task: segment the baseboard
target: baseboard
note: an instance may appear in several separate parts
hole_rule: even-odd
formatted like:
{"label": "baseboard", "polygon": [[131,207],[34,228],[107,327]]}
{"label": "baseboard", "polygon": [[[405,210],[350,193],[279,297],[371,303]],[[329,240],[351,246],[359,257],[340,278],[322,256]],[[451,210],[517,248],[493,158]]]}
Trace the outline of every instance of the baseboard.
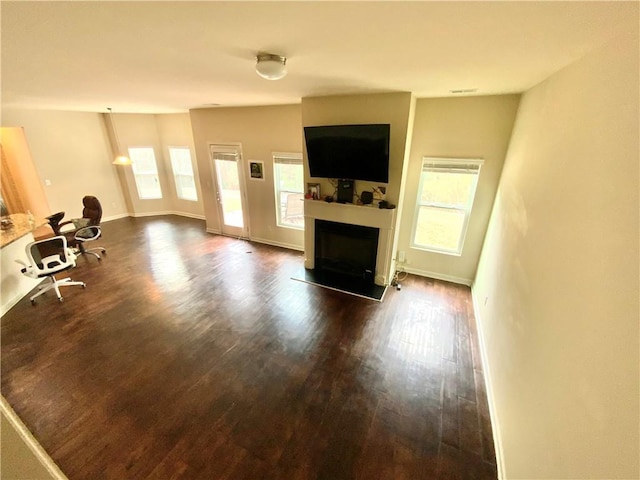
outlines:
{"label": "baseboard", "polygon": [[304,251],[304,247],[299,245],[285,243],[283,242],[279,242],[266,239],[257,237],[250,237],[249,240],[259,243],[266,244],[287,249],[299,251]]}
{"label": "baseboard", "polygon": [[467,286],[471,286],[473,280],[439,273],[435,272],[418,269],[410,268],[405,265],[404,270],[408,273],[430,278],[446,281]]}
{"label": "baseboard", "polygon": [[[0,308],[0,317],[4,316],[8,311],[25,297],[31,290],[31,289],[21,294],[17,294],[4,304]],[[34,280],[33,288],[35,288],[43,279]]]}
{"label": "baseboard", "polygon": [[[238,238],[242,240],[264,244],[292,250],[300,251],[304,251],[304,248],[301,246],[280,242],[273,241],[257,237],[241,238],[233,236],[230,236],[230,238]],[[220,235],[224,235],[220,230],[216,229],[207,228],[205,232]]]}
{"label": "baseboard", "polygon": [[183,217],[201,220],[206,220],[206,217],[203,215],[196,214],[185,212],[172,212],[173,215],[181,216]]}
{"label": "baseboard", "polygon": [[0,409],[8,421],[14,429],[27,448],[29,449],[44,468],[51,476],[54,480],[68,480],[64,474],[34,437],[11,407],[3,395],[0,399]]}
{"label": "baseboard", "polygon": [[112,216],[104,217],[101,219],[101,223],[107,222],[115,220],[129,217],[131,215],[128,213],[124,213],[122,214],[114,215]]}
{"label": "baseboard", "polygon": [[135,218],[148,217],[153,216],[174,215],[180,216],[202,220],[205,220],[205,216],[201,215],[184,212],[172,211],[158,211],[156,212],[146,212],[129,214],[124,216],[131,216]]}
{"label": "baseboard", "polygon": [[478,339],[484,376],[485,386],[490,414],[496,459],[497,471],[499,480],[506,480],[501,435],[501,431],[499,427],[499,421],[493,393],[491,369],[488,360],[486,346],[483,331],[483,324],[480,312],[479,304],[472,285],[472,299],[477,331],[478,331]]}

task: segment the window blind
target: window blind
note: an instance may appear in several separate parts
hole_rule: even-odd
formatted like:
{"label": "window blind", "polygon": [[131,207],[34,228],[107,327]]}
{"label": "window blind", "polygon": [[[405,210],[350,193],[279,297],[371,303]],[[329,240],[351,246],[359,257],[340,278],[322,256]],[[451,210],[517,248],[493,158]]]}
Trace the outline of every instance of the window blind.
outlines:
{"label": "window blind", "polygon": [[237,161],[238,159],[238,152],[234,153],[220,152],[214,151],[212,155],[214,160],[233,161]]}
{"label": "window blind", "polygon": [[302,158],[301,154],[291,153],[273,153],[273,157],[274,163],[283,164],[293,164],[298,165],[302,163]]}
{"label": "window blind", "polygon": [[422,172],[435,172],[458,173],[473,173],[478,174],[484,162],[482,159],[435,159],[428,157],[423,158]]}

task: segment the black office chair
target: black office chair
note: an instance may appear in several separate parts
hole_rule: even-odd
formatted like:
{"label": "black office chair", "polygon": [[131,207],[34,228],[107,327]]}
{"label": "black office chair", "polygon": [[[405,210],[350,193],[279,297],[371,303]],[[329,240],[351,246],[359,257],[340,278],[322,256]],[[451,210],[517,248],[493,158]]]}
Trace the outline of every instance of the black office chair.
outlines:
{"label": "black office chair", "polygon": [[25,252],[30,265],[21,260],[15,261],[23,266],[21,273],[33,279],[48,278],[50,282],[39,287],[40,291],[30,297],[31,304],[35,304],[35,299],[50,290],[55,290],[58,300],[62,302],[63,298],[60,292],[60,287],[65,286],[79,286],[86,288],[85,282],[73,281],[69,278],[57,280],[54,275],[72,268],[76,265],[76,256],[72,249],[68,247],[66,239],[63,235],[29,243],[26,247]]}
{"label": "black office chair", "polygon": [[[96,240],[101,237],[101,230],[100,226],[102,215],[102,208],[98,199],[93,196],[85,196],[82,201],[84,207],[82,213],[82,218],[73,219],[60,223],[66,212],[59,212],[48,217],[49,224],[54,231],[56,235],[62,235],[66,237],[69,247],[78,248],[78,255],[88,254],[93,255],[100,261],[101,257],[96,251],[106,255],[106,249],[102,247],[86,248],[84,243]],[[72,229],[64,229],[69,225],[73,225]]]}

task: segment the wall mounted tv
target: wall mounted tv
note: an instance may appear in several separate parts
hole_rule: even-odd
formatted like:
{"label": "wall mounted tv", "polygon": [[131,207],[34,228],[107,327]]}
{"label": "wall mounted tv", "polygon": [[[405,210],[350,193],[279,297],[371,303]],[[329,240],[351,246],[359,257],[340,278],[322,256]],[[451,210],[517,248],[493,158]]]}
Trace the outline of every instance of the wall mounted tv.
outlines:
{"label": "wall mounted tv", "polygon": [[304,127],[304,131],[310,172],[310,177],[317,177],[371,181],[383,183],[388,183],[389,175],[389,150],[390,124],[364,124],[356,125],[311,126]]}

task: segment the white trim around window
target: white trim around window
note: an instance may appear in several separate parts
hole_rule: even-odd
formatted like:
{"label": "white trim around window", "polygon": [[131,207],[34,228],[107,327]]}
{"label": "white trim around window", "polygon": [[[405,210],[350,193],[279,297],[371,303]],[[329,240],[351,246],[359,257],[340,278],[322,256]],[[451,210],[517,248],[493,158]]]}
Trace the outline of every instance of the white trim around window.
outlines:
{"label": "white trim around window", "polygon": [[190,148],[186,146],[170,146],[168,147],[171,166],[175,184],[177,197],[182,200],[197,201],[198,197],[195,182],[191,153]]}
{"label": "white trim around window", "polygon": [[293,153],[273,152],[274,183],[276,218],[276,226],[302,230],[304,227],[304,179],[302,153]]}
{"label": "white trim around window", "polygon": [[418,249],[457,256],[461,255],[470,218],[481,167],[485,162],[481,159],[465,159],[430,157],[423,157],[411,238],[411,247]]}
{"label": "white trim around window", "polygon": [[132,171],[134,175],[139,200],[162,199],[162,194],[154,148],[149,146],[143,146],[141,147],[132,147],[128,148],[129,156],[132,161]]}

